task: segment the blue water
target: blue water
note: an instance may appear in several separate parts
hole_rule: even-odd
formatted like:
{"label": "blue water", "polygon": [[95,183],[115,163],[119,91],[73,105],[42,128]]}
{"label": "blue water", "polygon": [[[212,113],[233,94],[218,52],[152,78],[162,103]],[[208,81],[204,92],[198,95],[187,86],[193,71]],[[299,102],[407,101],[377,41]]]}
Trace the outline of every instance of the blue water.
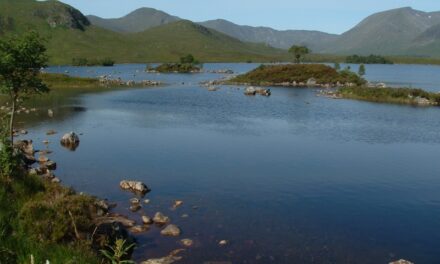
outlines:
{"label": "blue water", "polygon": [[[178,238],[162,238],[157,227],[137,237],[139,244],[134,256],[137,261],[162,256],[179,247],[178,239],[191,237],[196,245],[183,253],[184,259],[179,263],[203,263],[207,261],[228,261],[235,263],[384,263],[403,258],[418,263],[440,263],[440,136],[440,109],[382,104],[317,97],[315,89],[273,88],[271,98],[243,96],[243,88],[226,86],[214,93],[196,85],[199,81],[220,78],[219,74],[148,74],[141,72],[146,65],[119,65],[112,68],[84,68],[64,67],[47,69],[53,72],[68,72],[73,75],[94,77],[108,73],[126,79],[150,79],[165,81],[169,86],[144,89],[131,89],[79,96],[73,103],[86,109],[59,121],[43,119],[30,129],[37,146],[43,148],[41,141],[47,139],[52,141],[49,147],[55,151],[52,158],[58,162],[59,168],[56,173],[64,183],[82,191],[118,202],[117,211],[139,220],[142,213],[152,215],[158,210],[170,216],[173,222],[182,228],[183,234]],[[414,86],[438,92],[440,66],[367,65],[368,80],[396,84],[408,83]],[[120,191],[118,184],[121,179],[134,179],[144,181],[153,191],[146,196],[152,202],[135,215],[128,212],[130,194]],[[49,128],[62,132],[75,131],[81,134],[81,144],[74,153],[58,145],[60,134],[50,137],[44,135]],[[252,69],[256,64],[206,64],[207,69],[230,68],[239,73]],[[184,205],[176,210],[169,210],[175,199],[184,200]],[[228,246],[220,247],[217,242],[224,239],[229,241]],[[181,218],[181,214],[188,214],[189,218]]]}

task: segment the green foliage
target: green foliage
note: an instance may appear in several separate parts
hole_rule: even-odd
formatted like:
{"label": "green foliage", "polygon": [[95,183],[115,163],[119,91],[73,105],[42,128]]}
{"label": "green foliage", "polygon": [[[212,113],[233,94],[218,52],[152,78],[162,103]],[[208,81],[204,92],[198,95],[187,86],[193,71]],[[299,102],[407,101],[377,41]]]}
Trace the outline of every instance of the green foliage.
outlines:
{"label": "green foliage", "polygon": [[16,104],[24,99],[27,95],[40,93],[49,91],[47,87],[39,77],[39,73],[41,68],[45,67],[48,59],[45,53],[46,49],[40,36],[35,32],[31,31],[20,37],[11,37],[0,40],[0,92],[9,96],[10,104],[12,106],[10,118],[9,130],[9,134],[11,138],[10,143],[13,144],[13,138],[14,116],[16,108]]}
{"label": "green foliage", "polygon": [[306,83],[310,78],[314,78],[319,84],[336,84],[337,82],[344,83],[352,83],[360,85],[366,82],[354,73],[347,70],[338,72],[333,68],[329,66],[321,64],[286,64],[284,65],[262,65],[256,69],[248,73],[238,76],[230,81],[234,83],[247,83],[255,85],[269,85],[285,83],[300,82]]}
{"label": "green foliage", "polygon": [[111,264],[133,264],[136,263],[130,260],[127,260],[128,255],[129,255],[131,250],[135,247],[135,244],[126,245],[127,241],[125,240],[119,239],[115,241],[115,245],[113,247],[108,245],[109,249],[110,250],[101,250],[101,252],[105,258],[110,261]]}
{"label": "green foliage", "polygon": [[194,57],[192,54],[189,54],[180,58],[180,63],[183,64],[199,64],[199,63]]}
{"label": "green foliage", "polygon": [[334,65],[334,69],[338,71],[341,69],[340,63],[336,62]]}
{"label": "green foliage", "polygon": [[366,73],[366,69],[364,64],[361,64],[359,67],[358,71],[358,75],[360,76],[364,76]]}
{"label": "green foliage", "polygon": [[289,49],[289,53],[291,53],[294,55],[296,64],[297,63],[300,63],[304,56],[312,52],[305,46],[300,46],[294,45]]}
{"label": "green foliage", "polygon": [[100,59],[95,59],[77,58],[73,58],[72,61],[72,65],[75,66],[108,66],[106,67],[114,66],[115,62],[115,61],[110,58]]}
{"label": "green foliage", "polygon": [[346,57],[346,63],[361,64],[392,64],[394,63],[390,60],[382,56],[371,54],[373,55],[365,56],[354,55]]}
{"label": "green foliage", "polygon": [[381,88],[359,87],[343,87],[338,90],[338,94],[342,96],[342,97],[355,99],[376,102],[381,102],[403,104],[417,104],[416,98],[421,98],[428,99],[431,103],[436,104],[440,104],[440,94],[436,93],[428,92],[421,89],[405,88]]}
{"label": "green foliage", "polygon": [[198,66],[192,63],[167,63],[157,66],[159,67],[154,68],[155,71],[162,73],[183,73],[200,72],[201,70],[202,69]]}
{"label": "green foliage", "polygon": [[0,40],[0,83],[1,91],[9,95],[16,95],[48,92],[47,88],[38,76],[41,68],[45,67],[48,59],[45,53],[46,49],[40,36],[35,32],[32,31],[20,37],[12,37]]}

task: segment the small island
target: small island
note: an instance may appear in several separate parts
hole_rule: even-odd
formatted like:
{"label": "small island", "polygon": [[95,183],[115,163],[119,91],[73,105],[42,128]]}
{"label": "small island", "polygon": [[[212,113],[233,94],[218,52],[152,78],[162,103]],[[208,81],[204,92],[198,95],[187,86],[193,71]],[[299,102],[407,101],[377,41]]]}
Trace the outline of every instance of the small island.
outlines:
{"label": "small island", "polygon": [[329,66],[321,64],[286,64],[282,65],[262,65],[250,72],[236,77],[226,82],[229,84],[247,85],[270,86],[305,87],[337,87],[346,86],[350,87],[363,85],[367,82],[358,75],[348,69],[341,70],[339,71]]}
{"label": "small island", "polygon": [[156,67],[147,66],[147,67],[146,71],[150,73],[201,73],[202,71],[202,64],[194,58],[194,56],[190,54],[187,55],[182,57],[181,57],[179,63],[165,63],[160,65]]}
{"label": "small island", "polygon": [[438,106],[440,103],[440,94],[426,91],[419,89],[410,88],[372,87],[361,86],[359,87],[343,87],[334,92],[323,92],[328,96],[332,98],[343,98],[360,100],[373,102],[414,105],[423,106]]}

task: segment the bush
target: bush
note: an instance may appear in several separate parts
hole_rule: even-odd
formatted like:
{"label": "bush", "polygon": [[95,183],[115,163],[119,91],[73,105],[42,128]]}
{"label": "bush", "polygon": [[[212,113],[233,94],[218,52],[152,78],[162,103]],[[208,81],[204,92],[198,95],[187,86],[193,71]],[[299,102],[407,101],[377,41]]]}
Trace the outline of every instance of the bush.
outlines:
{"label": "bush", "polygon": [[48,185],[45,192],[25,204],[20,211],[19,216],[19,221],[22,231],[35,240],[43,242],[58,242],[75,240],[77,233],[88,233],[92,231],[93,227],[93,218],[96,213],[96,209],[93,198],[75,194],[72,190],[54,185]]}

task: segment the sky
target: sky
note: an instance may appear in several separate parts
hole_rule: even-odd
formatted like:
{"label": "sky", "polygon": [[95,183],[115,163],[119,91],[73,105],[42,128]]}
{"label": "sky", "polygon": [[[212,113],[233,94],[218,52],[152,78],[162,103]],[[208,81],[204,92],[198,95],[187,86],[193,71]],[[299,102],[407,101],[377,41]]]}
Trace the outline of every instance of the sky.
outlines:
{"label": "sky", "polygon": [[266,26],[281,30],[288,29],[295,29],[318,30],[330,33],[343,33],[354,26],[366,17],[374,13],[390,9],[409,6],[422,11],[440,11],[440,0],[311,0],[223,0],[219,1],[207,0],[61,0],[75,7],[87,15],[91,14],[106,18],[114,18],[123,16],[140,7],[152,7],[182,18],[198,22],[214,19],[222,18],[241,25],[260,26]]}

